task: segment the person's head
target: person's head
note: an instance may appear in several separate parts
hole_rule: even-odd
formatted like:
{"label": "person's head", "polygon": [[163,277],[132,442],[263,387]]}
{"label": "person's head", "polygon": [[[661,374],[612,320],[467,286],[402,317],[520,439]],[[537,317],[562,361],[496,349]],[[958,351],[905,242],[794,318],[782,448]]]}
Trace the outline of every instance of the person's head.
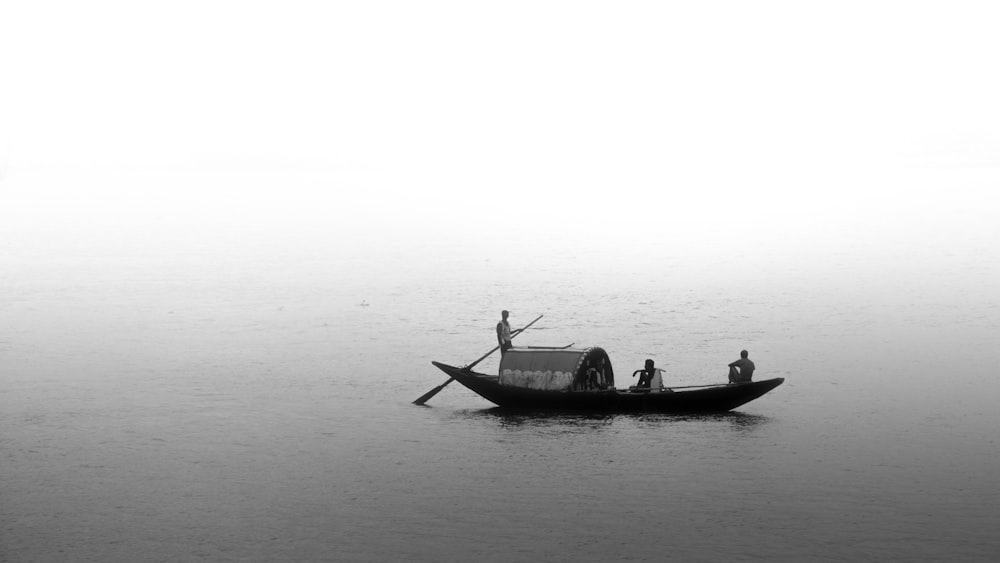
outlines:
{"label": "person's head", "polygon": [[646,359],[645,362],[645,370],[648,371],[652,371],[654,368],[654,361],[651,359]]}
{"label": "person's head", "polygon": [[502,313],[502,319],[505,320],[507,319],[509,315],[509,311],[505,310],[503,310]]}
{"label": "person's head", "polygon": [[741,358],[745,359],[748,358],[748,351],[746,350],[742,350],[740,353]]}

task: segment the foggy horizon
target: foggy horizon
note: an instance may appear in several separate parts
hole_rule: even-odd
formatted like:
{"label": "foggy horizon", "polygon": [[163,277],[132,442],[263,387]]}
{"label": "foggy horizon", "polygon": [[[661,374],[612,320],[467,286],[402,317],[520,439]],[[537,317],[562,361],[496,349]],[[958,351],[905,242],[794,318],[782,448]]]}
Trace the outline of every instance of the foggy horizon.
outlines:
{"label": "foggy horizon", "polygon": [[[0,48],[0,144],[6,224],[47,222],[35,196],[58,208],[65,199],[93,216],[92,224],[145,221],[153,205],[181,220],[167,229],[255,221],[274,207],[280,227],[305,223],[322,234],[412,239],[416,231],[440,241],[458,230],[534,230],[541,235],[593,244],[641,242],[642,236],[739,246],[787,245],[796,240],[836,246],[839,241],[974,239],[997,234],[983,202],[991,201],[1000,170],[1000,77],[991,70],[1000,43],[992,29],[998,9],[988,3],[963,3],[945,8],[901,2],[849,3],[825,9],[774,1],[753,6],[720,1],[702,6],[515,4],[498,7],[382,2],[360,6],[300,4],[281,8],[214,2],[147,9],[110,3],[76,4],[10,4]],[[59,219],[72,222],[73,208]]]}

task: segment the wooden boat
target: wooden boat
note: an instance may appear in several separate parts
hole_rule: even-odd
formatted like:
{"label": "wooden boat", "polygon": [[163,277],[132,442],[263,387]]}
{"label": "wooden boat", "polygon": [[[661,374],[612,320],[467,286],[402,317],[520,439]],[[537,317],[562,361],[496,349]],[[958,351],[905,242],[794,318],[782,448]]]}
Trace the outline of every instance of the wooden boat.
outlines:
{"label": "wooden boat", "polygon": [[738,383],[695,386],[616,389],[610,359],[602,348],[592,347],[583,349],[555,348],[550,349],[512,348],[502,357],[499,375],[489,375],[437,362],[431,362],[452,378],[479,395],[500,407],[539,410],[570,410],[626,412],[691,413],[727,412],[760,397],[783,383],[783,378]]}

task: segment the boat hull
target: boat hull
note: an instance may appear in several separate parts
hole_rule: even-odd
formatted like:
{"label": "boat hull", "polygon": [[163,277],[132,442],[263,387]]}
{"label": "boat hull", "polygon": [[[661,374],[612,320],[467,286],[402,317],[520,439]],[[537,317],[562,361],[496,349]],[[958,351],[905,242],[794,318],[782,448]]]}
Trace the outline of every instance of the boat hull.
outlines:
{"label": "boat hull", "polygon": [[650,412],[678,414],[727,412],[762,396],[783,383],[785,378],[780,378],[742,383],[663,391],[655,390],[637,392],[622,390],[556,391],[537,390],[500,385],[498,377],[469,371],[438,362],[431,363],[463,385],[492,403],[505,408],[540,410],[600,411],[619,412]]}

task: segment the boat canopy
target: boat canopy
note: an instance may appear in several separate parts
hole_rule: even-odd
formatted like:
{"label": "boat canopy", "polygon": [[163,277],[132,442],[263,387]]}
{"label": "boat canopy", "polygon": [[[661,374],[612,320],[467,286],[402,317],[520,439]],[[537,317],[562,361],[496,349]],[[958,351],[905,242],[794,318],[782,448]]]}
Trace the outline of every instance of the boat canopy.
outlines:
{"label": "boat canopy", "polygon": [[500,365],[499,381],[501,385],[541,390],[554,390],[565,391],[608,388],[614,385],[613,373],[610,360],[606,352],[597,346],[583,349],[551,349],[511,348],[503,355]]}

